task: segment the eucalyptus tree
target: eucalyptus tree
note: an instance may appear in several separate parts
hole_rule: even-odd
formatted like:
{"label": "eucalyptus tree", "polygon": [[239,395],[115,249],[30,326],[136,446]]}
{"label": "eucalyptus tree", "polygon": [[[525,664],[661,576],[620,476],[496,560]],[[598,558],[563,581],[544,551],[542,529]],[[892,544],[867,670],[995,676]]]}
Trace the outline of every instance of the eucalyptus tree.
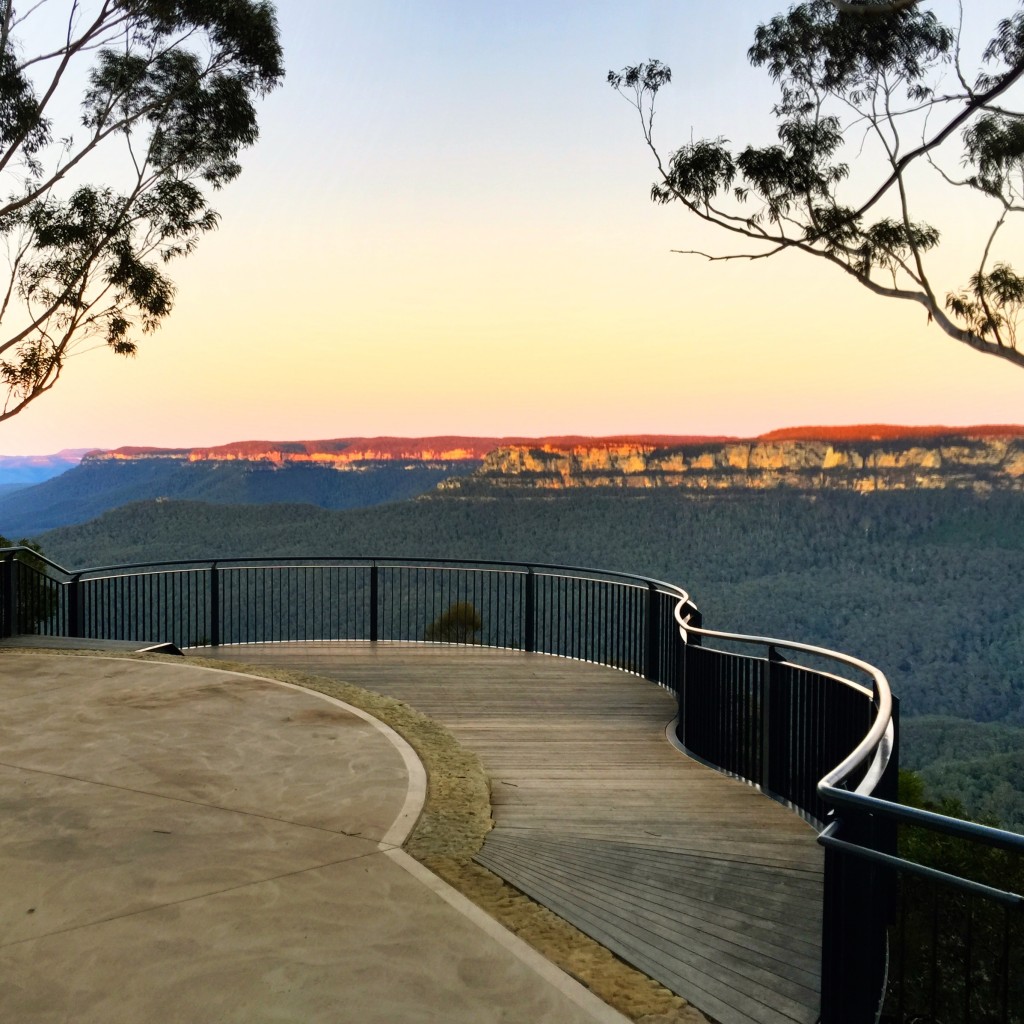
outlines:
{"label": "eucalyptus tree", "polygon": [[[1022,239],[1017,222],[1024,211],[1024,123],[1018,87],[1024,70],[1024,13],[1010,10],[994,27],[971,73],[961,45],[963,12],[956,26],[945,24],[920,0],[809,0],[757,27],[748,58],[755,67],[764,67],[779,90],[774,107],[777,142],[734,148],[723,136],[693,140],[665,157],[654,142],[655,97],[671,80],[671,68],[655,60],[608,73],[608,82],[635,107],[659,173],[650,193],[657,204],[678,204],[737,243],[725,251],[679,250],[714,260],[759,260],[793,250],[828,262],[877,295],[922,304],[929,320],[958,342],[1024,368],[1024,350],[1017,332],[1024,307],[1024,278],[1011,260]],[[959,213],[977,229],[972,249],[958,242],[940,252],[944,219]]]}
{"label": "eucalyptus tree", "polygon": [[0,0],[0,230],[7,253],[6,281],[0,278],[0,420],[13,416],[56,383],[70,354],[86,343],[105,345],[118,355],[134,355],[141,335],[154,330],[171,310],[176,290],[165,269],[168,262],[192,252],[200,237],[219,223],[209,196],[240,174],[239,152],[257,141],[256,101],[281,82],[283,63],[274,7],[253,0]]}

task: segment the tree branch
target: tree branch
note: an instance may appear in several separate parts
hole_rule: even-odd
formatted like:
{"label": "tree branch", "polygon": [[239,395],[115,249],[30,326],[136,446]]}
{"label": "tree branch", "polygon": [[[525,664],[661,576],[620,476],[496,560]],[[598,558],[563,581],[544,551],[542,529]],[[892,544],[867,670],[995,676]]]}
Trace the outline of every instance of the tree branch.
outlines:
{"label": "tree branch", "polygon": [[974,95],[964,108],[933,138],[900,158],[893,171],[871,197],[856,209],[861,216],[874,206],[891,188],[910,163],[940,145],[978,110],[986,106],[990,100],[1001,94],[1024,75],[1024,64],[1021,64],[991,89],[984,93]]}
{"label": "tree branch", "polygon": [[840,13],[863,15],[881,15],[895,13],[913,6],[920,0],[829,0]]}

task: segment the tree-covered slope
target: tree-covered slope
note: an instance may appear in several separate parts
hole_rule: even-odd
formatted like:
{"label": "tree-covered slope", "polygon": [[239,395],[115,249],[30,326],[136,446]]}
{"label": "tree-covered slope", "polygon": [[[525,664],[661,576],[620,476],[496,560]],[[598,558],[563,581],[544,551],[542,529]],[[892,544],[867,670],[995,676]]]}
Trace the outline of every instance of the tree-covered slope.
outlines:
{"label": "tree-covered slope", "polygon": [[929,790],[958,800],[976,816],[993,821],[1019,832],[1024,832],[1024,728],[995,722],[976,723],[948,716],[921,716],[906,719],[903,724],[901,745],[904,765],[919,772]]}
{"label": "tree-covered slope", "polygon": [[951,714],[979,721],[1024,721],[1024,498],[1009,493],[981,499],[962,492],[801,495],[780,493],[695,499],[676,493],[630,496],[589,492],[538,498],[459,499],[432,498],[340,513],[300,506],[228,507],[167,501],[131,505],[80,526],[53,531],[41,538],[46,551],[62,562],[78,565],[172,558],[254,554],[399,554],[545,561],[598,566],[657,576],[687,587],[714,627],[804,640],[849,651],[885,668],[911,713]]}

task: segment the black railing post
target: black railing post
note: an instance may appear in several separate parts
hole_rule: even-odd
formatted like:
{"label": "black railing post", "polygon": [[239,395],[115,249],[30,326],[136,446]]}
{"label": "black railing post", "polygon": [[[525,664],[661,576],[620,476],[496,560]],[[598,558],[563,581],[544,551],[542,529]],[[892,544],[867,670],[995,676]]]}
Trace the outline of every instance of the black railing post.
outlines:
{"label": "black railing post", "polygon": [[778,673],[778,665],[783,659],[774,646],[768,646],[765,675],[761,699],[761,757],[760,768],[761,772],[760,787],[766,793],[771,793],[771,750],[773,745],[771,708],[772,696]]}
{"label": "black railing post", "polygon": [[[697,608],[690,605],[691,609],[687,617],[689,625],[697,629],[703,628],[703,620],[702,615]],[[699,634],[687,634],[687,642],[690,646],[697,647],[701,647],[701,638]]]}
{"label": "black railing post", "polygon": [[[691,688],[699,684],[693,677],[695,673],[694,663],[698,656],[695,650],[701,646],[701,636],[682,626],[682,630],[677,629],[681,646],[680,667],[677,694],[677,737],[685,748],[689,746],[688,739],[689,716],[688,711]],[[700,628],[702,624],[702,616],[695,607],[690,606],[686,619],[688,627]]]}
{"label": "black railing post", "polygon": [[378,590],[378,567],[375,561],[371,566],[370,573],[370,642],[377,642],[379,638]]}
{"label": "black railing post", "polygon": [[535,625],[535,601],[536,579],[533,567],[529,566],[525,579],[524,639],[524,651],[529,652],[535,652],[536,648]]}
{"label": "black railing post", "polygon": [[4,557],[2,565],[2,636],[7,637],[13,636],[18,632],[17,611],[17,561],[15,552],[8,552]]}
{"label": "black railing post", "polygon": [[[892,908],[886,898],[894,883],[887,878],[888,870],[869,861],[825,844],[823,896],[821,994],[821,1024],[872,1024],[879,1019],[886,974],[886,924]],[[873,837],[875,826],[872,815],[844,806],[842,818],[829,830],[834,837],[863,849],[874,849]]]}
{"label": "black railing post", "polygon": [[221,622],[220,599],[220,571],[216,562],[212,562],[210,566],[210,598],[209,621],[209,642],[212,647],[220,647],[220,630]]}
{"label": "black railing post", "polygon": [[84,618],[81,597],[80,574],[75,573],[68,581],[68,603],[67,636],[73,638],[81,638],[84,631]]}
{"label": "black railing post", "polygon": [[846,966],[843,962],[842,952],[843,916],[841,910],[841,902],[843,855],[833,847],[825,846],[824,855],[821,966],[820,1005],[820,1024],[843,1024],[841,1016],[842,994],[841,982]]}
{"label": "black railing post", "polygon": [[660,620],[658,615],[657,588],[656,583],[648,582],[645,608],[646,618],[646,641],[644,677],[648,680],[655,682],[659,681],[660,657]]}

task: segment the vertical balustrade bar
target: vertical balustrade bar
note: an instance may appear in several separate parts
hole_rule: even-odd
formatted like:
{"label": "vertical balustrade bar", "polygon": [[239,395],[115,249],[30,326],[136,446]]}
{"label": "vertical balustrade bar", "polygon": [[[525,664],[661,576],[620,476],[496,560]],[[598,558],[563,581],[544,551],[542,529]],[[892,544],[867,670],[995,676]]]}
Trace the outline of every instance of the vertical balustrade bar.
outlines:
{"label": "vertical balustrade bar", "polygon": [[571,598],[567,620],[568,640],[571,658],[578,659],[582,658],[582,641],[579,626],[582,621],[582,614],[583,585],[581,580],[573,579],[568,582],[571,589]]}
{"label": "vertical balustrade bar", "polygon": [[18,568],[15,552],[9,552],[3,557],[2,570],[2,590],[3,612],[2,635],[10,638],[18,632],[17,613],[18,602],[17,597],[17,574]]}
{"label": "vertical balustrade bar", "polygon": [[534,570],[534,566],[530,565],[526,570],[525,586],[526,592],[523,596],[523,614],[524,618],[523,629],[523,649],[531,653],[537,650],[537,576]]}
{"label": "vertical balustrade bar", "polygon": [[820,994],[822,1011],[819,1024],[844,1024],[841,1014],[842,979],[845,968],[841,938],[843,927],[841,904],[842,882],[840,876],[843,864],[843,855],[833,848],[826,846],[824,852],[822,958]]}
{"label": "vertical balustrade bar", "polygon": [[209,642],[211,647],[219,647],[221,640],[220,580],[220,570],[216,561],[210,564],[210,596],[209,619]]}
{"label": "vertical balustrade bar", "polygon": [[765,793],[773,793],[771,765],[772,747],[772,692],[778,679],[779,671],[779,664],[783,659],[774,646],[768,646],[767,657],[761,691],[761,702],[760,739],[761,743],[760,758],[760,786]]}
{"label": "vertical balustrade bar", "polygon": [[268,640],[267,629],[267,572],[262,568],[255,568],[253,571],[257,573],[260,587],[260,599],[259,603],[260,615],[259,629],[258,630],[259,642],[264,642]]}
{"label": "vertical balustrade bar", "polygon": [[644,678],[655,683],[658,679],[659,667],[659,619],[656,606],[657,596],[657,591],[655,583],[648,583],[647,587],[645,608],[646,624]]}
{"label": "vertical balustrade bar", "polygon": [[1005,905],[1002,909],[1003,917],[1002,949],[1001,962],[1001,997],[1000,1001],[1001,1013],[1001,1022],[1006,1023],[1009,1019],[1009,996],[1011,971],[1010,966],[1010,910]]}
{"label": "vertical balustrade bar", "polygon": [[370,568],[370,581],[369,592],[370,634],[369,638],[371,642],[377,642],[379,635],[378,594],[378,566],[374,561]]}
{"label": "vertical balustrade bar", "polygon": [[973,1020],[971,1012],[973,975],[972,970],[974,919],[974,895],[967,894],[967,920],[965,934],[965,952],[964,956],[965,964],[964,1020],[969,1021]]}
{"label": "vertical balustrade bar", "polygon": [[583,600],[582,623],[586,631],[586,650],[582,653],[587,661],[597,661],[594,642],[594,621],[593,616],[595,585],[594,581],[585,581],[582,585],[583,593]]}
{"label": "vertical balustrade bar", "polygon": [[68,582],[68,636],[74,638],[80,638],[82,634],[81,580],[79,574],[74,574]]}

